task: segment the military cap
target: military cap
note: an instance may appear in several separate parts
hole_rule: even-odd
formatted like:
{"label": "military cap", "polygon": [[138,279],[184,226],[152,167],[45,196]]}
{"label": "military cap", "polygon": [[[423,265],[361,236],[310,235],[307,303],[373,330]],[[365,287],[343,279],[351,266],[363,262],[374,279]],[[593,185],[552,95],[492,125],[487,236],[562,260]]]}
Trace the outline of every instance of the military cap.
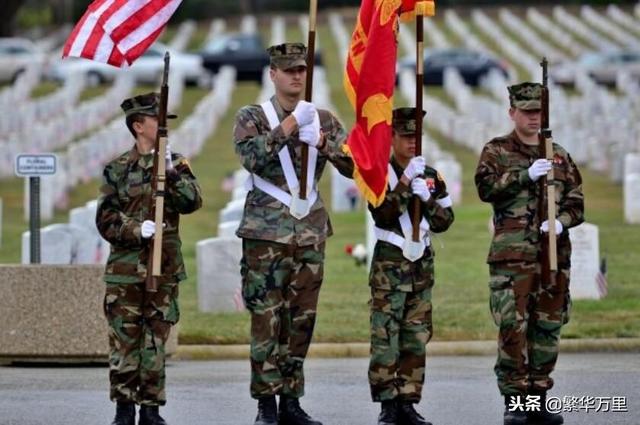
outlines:
{"label": "military cap", "polygon": [[[416,108],[412,107],[405,107],[401,108],[397,108],[393,110],[392,119],[393,117],[392,125],[393,129],[396,133],[400,135],[404,135],[415,134],[416,128]],[[423,118],[427,113],[423,109],[422,114]]]}
{"label": "military cap", "polygon": [[[125,99],[120,105],[122,109],[127,117],[134,114],[140,114],[152,116],[158,116],[159,112],[160,96],[158,93],[152,92]],[[167,118],[171,119],[177,117],[175,114],[167,114]]]}
{"label": "military cap", "polygon": [[307,64],[306,58],[307,56],[307,49],[305,45],[301,43],[282,43],[284,44],[275,45],[268,48],[267,51],[269,53],[271,66],[284,70],[301,66],[306,68]]}
{"label": "military cap", "polygon": [[541,105],[542,85],[538,83],[524,82],[519,84],[513,85],[508,87],[510,103],[512,107],[524,110],[537,110],[541,109]]}

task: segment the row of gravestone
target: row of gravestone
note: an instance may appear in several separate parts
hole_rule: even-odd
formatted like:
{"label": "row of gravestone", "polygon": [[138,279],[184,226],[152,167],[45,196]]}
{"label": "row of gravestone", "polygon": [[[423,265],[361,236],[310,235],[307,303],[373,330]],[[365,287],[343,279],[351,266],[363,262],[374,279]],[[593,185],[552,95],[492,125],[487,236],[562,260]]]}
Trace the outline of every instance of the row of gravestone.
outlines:
{"label": "row of gravestone", "polygon": [[626,155],[624,166],[624,181],[623,185],[624,199],[624,217],[626,222],[630,224],[640,224],[640,152]]}
{"label": "row of gravestone", "polygon": [[24,72],[20,73],[13,84],[4,88],[0,92],[0,109],[4,111],[9,109],[20,102],[26,102],[33,89],[40,81],[42,73],[42,64],[38,61],[33,61],[26,67]]}
{"label": "row of gravestone", "polygon": [[[85,85],[86,75],[80,71],[66,79],[63,87],[50,95],[37,100],[29,100],[27,89],[17,90],[26,84],[18,84],[14,90],[5,89],[0,95],[0,101],[11,101],[11,105],[5,109],[11,112],[0,117],[0,144],[3,148],[0,157],[0,177],[11,177],[13,168],[12,162],[18,153],[30,153],[49,152],[61,149],[72,151],[82,150],[81,145],[92,144],[90,135],[80,142],[69,145],[72,140],[106,124],[120,112],[119,103],[132,91],[135,81],[125,73],[119,73],[112,87],[103,95],[76,105],[77,100]],[[174,70],[170,75],[171,96],[169,98],[169,109],[173,110],[181,104],[184,87],[184,75]],[[176,44],[186,44],[191,36],[190,24],[186,22],[176,36]],[[90,163],[77,152],[69,152],[71,172],[82,168],[74,165]],[[39,81],[34,71],[28,73],[31,88],[35,81]],[[24,96],[10,95],[14,91],[25,94]],[[43,211],[46,218],[48,213]]]}
{"label": "row of gravestone", "polygon": [[[66,209],[68,205],[68,191],[79,184],[87,182],[101,175],[104,164],[133,146],[133,141],[121,115],[106,126],[84,138],[67,146],[66,151],[59,154],[56,175],[41,177],[41,220],[51,220],[55,209]],[[235,69],[227,67],[222,67],[215,79],[214,89],[201,100],[190,115],[183,121],[178,129],[171,131],[170,138],[173,150],[189,158],[198,154],[208,137],[215,129],[220,119],[228,108],[235,85]],[[29,181],[25,178],[24,187],[24,211],[25,221],[29,216]],[[178,87],[184,84],[181,80],[175,87],[171,94],[179,92]],[[111,109],[117,108],[112,103]]]}
{"label": "row of gravestone", "polygon": [[[108,254],[109,244],[99,236],[95,224],[95,218],[97,201],[91,201],[84,207],[71,209],[69,223],[48,225],[41,230],[41,264],[88,264],[105,262]],[[235,69],[225,67],[220,70],[216,80],[216,87],[200,101],[190,116],[185,119],[173,135],[175,139],[174,149],[187,157],[193,157],[199,153],[207,138],[215,129],[220,119],[228,108],[235,85]],[[101,138],[88,145],[97,150],[88,150],[87,164],[78,163],[77,167],[86,167],[89,178],[98,176],[105,162],[131,147],[132,143],[131,137],[121,120],[113,123],[119,127],[109,131],[100,132]],[[41,208],[48,213],[43,216],[49,218],[53,216],[53,206],[55,199],[49,195],[55,192],[56,179],[69,179],[69,174],[61,172],[51,178],[42,179],[41,194]],[[22,263],[30,263],[30,232],[24,232],[22,236]],[[28,219],[28,191],[25,189],[25,212]],[[70,182],[63,180],[60,184],[64,187],[69,187]],[[65,171],[65,163],[58,164],[59,170]],[[28,180],[25,178],[25,186],[28,187]],[[68,157],[61,157],[65,162]],[[114,138],[114,133],[120,136]]]}
{"label": "row of gravestone", "polygon": [[12,176],[13,172],[13,162],[16,155],[21,153],[58,152],[61,156],[68,150],[81,143],[85,140],[91,140],[92,134],[73,144],[69,143],[81,135],[103,126],[118,114],[120,102],[130,93],[134,85],[133,81],[130,76],[122,74],[114,83],[102,96],[82,102],[74,107],[63,111],[63,113],[48,121],[41,121],[32,123],[31,130],[26,138],[12,138],[2,145],[4,150],[0,156],[0,178]]}
{"label": "row of gravestone", "polygon": [[81,73],[72,78],[68,78],[61,88],[46,96],[31,101],[19,102],[13,104],[11,108],[7,109],[7,113],[0,115],[0,137],[5,140],[0,140],[1,143],[9,139],[9,134],[13,132],[13,137],[20,139],[28,135],[33,129],[34,123],[51,120],[57,116],[64,114],[66,110],[73,108],[85,86],[85,79]]}

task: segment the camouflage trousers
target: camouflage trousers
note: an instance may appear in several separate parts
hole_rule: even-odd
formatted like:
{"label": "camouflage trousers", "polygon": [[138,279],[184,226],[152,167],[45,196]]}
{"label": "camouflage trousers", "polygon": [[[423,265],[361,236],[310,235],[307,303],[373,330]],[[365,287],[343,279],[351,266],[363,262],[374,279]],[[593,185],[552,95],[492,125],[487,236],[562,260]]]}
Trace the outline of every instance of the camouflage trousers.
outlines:
{"label": "camouflage trousers", "polygon": [[372,399],[375,403],[396,398],[417,403],[421,398],[425,374],[426,345],[433,335],[431,294],[433,283],[433,273],[426,279],[431,282],[426,288],[411,292],[382,289],[371,286],[371,306],[370,325],[371,337],[370,360],[368,375]]}
{"label": "camouflage trousers", "polygon": [[107,283],[104,305],[104,311],[108,321],[110,350],[109,362],[110,388],[110,397],[112,401],[130,401],[147,405],[162,405],[166,404],[165,383],[165,346],[172,325],[178,322],[179,317],[178,296],[178,282],[160,283],[157,293],[144,293],[144,282],[139,283]]}
{"label": "camouflage trousers", "polygon": [[511,262],[490,263],[490,308],[495,323],[499,328],[499,345],[497,361],[494,368],[497,378],[499,388],[502,395],[514,395],[548,391],[553,385],[553,380],[550,376],[556,364],[558,354],[561,326],[568,322],[571,303],[569,292],[569,265],[559,265],[555,284],[541,284],[539,263],[516,261]]}
{"label": "camouflage trousers", "polygon": [[301,247],[253,239],[243,239],[243,256],[241,262],[242,290],[244,302],[251,315],[251,346],[250,350],[251,372],[251,381],[250,390],[252,398],[257,398],[277,394],[298,398],[304,396],[304,380],[303,365],[312,337],[315,323],[318,298],[323,276],[324,254],[325,243]]}

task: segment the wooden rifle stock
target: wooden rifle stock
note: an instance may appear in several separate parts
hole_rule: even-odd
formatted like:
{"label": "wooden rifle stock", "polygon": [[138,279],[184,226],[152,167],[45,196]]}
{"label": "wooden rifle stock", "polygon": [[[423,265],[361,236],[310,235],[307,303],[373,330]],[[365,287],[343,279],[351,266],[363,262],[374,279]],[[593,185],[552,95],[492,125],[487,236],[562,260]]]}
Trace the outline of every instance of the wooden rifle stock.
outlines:
{"label": "wooden rifle stock", "polygon": [[154,151],[152,191],[150,214],[151,218],[155,223],[156,229],[153,237],[150,242],[149,246],[147,268],[147,277],[145,283],[145,290],[148,292],[157,292],[159,283],[158,279],[162,274],[162,256],[164,212],[164,202],[166,178],[166,164],[165,157],[168,140],[167,115],[168,91],[169,91],[168,80],[170,57],[169,52],[165,52],[164,67],[160,96],[158,119],[158,128]]}
{"label": "wooden rifle stock", "polygon": [[[538,222],[541,223],[546,219],[549,225],[549,231],[546,235],[542,234],[540,259],[542,276],[543,282],[550,278],[552,282],[555,278],[555,273],[558,269],[557,262],[557,256],[556,229],[555,225],[556,213],[554,173],[553,165],[547,176],[540,177],[539,190],[539,196],[537,212],[538,214]],[[553,146],[552,132],[550,128],[549,113],[549,96],[547,67],[548,63],[545,57],[540,64],[542,68],[541,119],[541,129],[539,135],[539,140],[540,158],[545,158],[552,161],[554,157]]]}

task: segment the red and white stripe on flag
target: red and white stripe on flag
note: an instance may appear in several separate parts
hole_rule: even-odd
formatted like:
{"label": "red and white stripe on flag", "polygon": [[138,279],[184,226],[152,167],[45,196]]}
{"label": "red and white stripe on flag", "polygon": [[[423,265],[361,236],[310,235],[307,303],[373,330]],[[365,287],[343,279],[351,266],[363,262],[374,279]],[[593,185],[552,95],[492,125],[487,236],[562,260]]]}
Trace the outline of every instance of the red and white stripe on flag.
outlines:
{"label": "red and white stripe on flag", "polygon": [[182,0],[95,0],[89,7],[71,33],[63,49],[63,57],[73,56],[85,58],[110,64],[117,67],[125,67],[132,64],[156,40],[179,5]]}

